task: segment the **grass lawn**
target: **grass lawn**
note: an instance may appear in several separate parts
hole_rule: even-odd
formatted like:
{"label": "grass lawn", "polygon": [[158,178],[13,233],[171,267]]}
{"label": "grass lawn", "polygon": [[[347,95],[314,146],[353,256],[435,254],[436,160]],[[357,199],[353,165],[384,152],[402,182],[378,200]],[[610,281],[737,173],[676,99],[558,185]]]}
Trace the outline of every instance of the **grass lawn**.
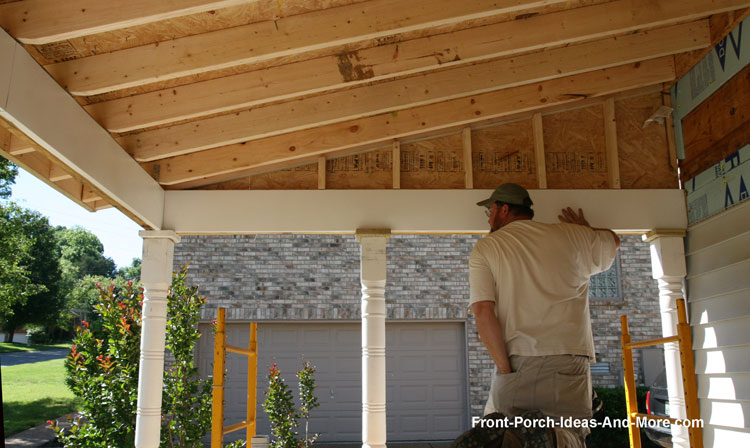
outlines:
{"label": "grass lawn", "polygon": [[5,432],[6,438],[10,435],[32,427],[51,419],[54,419],[77,409],[76,399],[65,383],[65,370],[64,366],[65,358],[56,360],[2,367],[2,391]]}
{"label": "grass lawn", "polygon": [[18,343],[0,343],[0,353],[7,353],[23,351],[32,351],[43,350],[60,349],[62,348],[69,349],[73,342],[64,342],[66,343],[61,343],[49,345],[33,345]]}

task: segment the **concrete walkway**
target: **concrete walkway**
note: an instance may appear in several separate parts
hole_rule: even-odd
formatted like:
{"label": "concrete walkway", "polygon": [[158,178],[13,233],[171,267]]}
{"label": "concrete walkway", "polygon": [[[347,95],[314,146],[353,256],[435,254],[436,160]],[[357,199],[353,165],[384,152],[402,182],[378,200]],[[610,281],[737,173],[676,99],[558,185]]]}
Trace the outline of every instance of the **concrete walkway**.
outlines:
{"label": "concrete walkway", "polygon": [[[56,443],[56,433],[51,429],[49,429],[47,422],[39,425],[11,436],[5,439],[5,447],[8,448],[46,447],[63,446]],[[66,428],[70,426],[70,419],[67,414],[66,416],[62,416],[57,419],[58,423],[61,427]]]}
{"label": "concrete walkway", "polygon": [[52,349],[54,350],[34,351],[24,351],[0,354],[0,361],[3,367],[12,366],[22,364],[39,362],[63,358],[70,352],[69,349]]}

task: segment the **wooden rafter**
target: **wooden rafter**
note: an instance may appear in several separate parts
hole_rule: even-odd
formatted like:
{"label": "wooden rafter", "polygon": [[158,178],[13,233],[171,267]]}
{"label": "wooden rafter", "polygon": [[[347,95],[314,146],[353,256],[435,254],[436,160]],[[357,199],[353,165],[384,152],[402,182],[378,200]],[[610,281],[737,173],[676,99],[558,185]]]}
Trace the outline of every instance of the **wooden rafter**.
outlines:
{"label": "wooden rafter", "polygon": [[258,1],[258,0],[132,0],[120,2],[93,0],[27,0],[20,2],[7,3],[0,5],[0,25],[22,43],[39,45],[163,20]]}
{"label": "wooden rafter", "polygon": [[[88,112],[110,131],[121,132],[217,113],[342,87],[453,64],[501,56],[590,39],[615,35],[636,30],[686,21],[708,15],[738,3],[733,0],[724,0],[710,4],[697,0],[682,2],[664,2],[664,7],[642,8],[632,0],[625,0],[581,8],[451,33],[377,46],[339,55],[303,61],[202,82],[99,103],[87,106]],[[75,94],[76,89],[68,83],[63,70],[50,66],[50,70],[63,85],[68,84]],[[631,14],[627,8],[640,8],[639,14]],[[528,33],[528,29],[542,29],[546,32]],[[103,61],[102,70],[107,70],[109,62]],[[128,74],[127,80],[131,82],[136,74]],[[78,72],[82,77],[86,71],[82,66]],[[122,54],[119,59],[129,60],[130,56]],[[165,73],[159,73],[159,81],[164,79]],[[490,41],[486,36],[497,36]],[[113,63],[118,60],[113,52]]]}
{"label": "wooden rafter", "polygon": [[400,0],[375,0],[341,7],[328,9],[186,37],[165,43],[143,46],[77,60],[63,62],[49,66],[50,71],[72,94],[91,95],[187,75],[324,49],[340,47],[401,33],[451,25],[484,17],[512,12],[520,14],[551,3],[560,3],[568,0],[512,0],[500,6],[493,0],[482,0],[471,2],[456,2],[452,0],[415,0],[405,3]]}
{"label": "wooden rafter", "polygon": [[274,105],[255,108],[241,112],[130,135],[119,139],[122,146],[138,161],[149,161],[281,134],[388,112],[392,113],[417,106],[570,75],[658,57],[708,45],[708,28],[706,20],[653,31],[607,39],[465,67],[456,68]]}
{"label": "wooden rafter", "polygon": [[571,103],[586,98],[601,96],[616,92],[669,81],[674,77],[673,58],[666,57],[633,64],[547,81],[534,85],[516,87],[414,108],[395,115],[390,113],[282,135],[142,164],[144,168],[161,184],[168,185],[219,174],[240,171],[246,169],[374,143],[506,115],[523,111],[529,111],[557,104]]}

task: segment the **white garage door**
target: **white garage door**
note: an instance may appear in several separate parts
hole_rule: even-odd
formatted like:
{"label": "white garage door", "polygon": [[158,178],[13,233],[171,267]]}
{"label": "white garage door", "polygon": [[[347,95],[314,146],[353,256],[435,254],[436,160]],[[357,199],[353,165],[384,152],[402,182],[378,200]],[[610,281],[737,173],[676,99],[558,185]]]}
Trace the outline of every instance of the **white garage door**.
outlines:
{"label": "white garage door", "polygon": [[[452,440],[468,427],[468,415],[464,327],[462,323],[387,323],[387,425],[389,441],[424,440]],[[300,369],[304,360],[310,360],[316,367],[316,394],[321,405],[312,412],[310,432],[320,434],[319,442],[361,441],[361,329],[358,323],[287,323],[283,324],[259,324],[258,405],[258,434],[270,434],[269,428],[261,404],[266,395],[268,367],[275,362],[296,396],[297,392],[295,372]],[[226,425],[244,420],[247,366],[246,357],[228,353],[227,362]],[[211,375],[213,336],[207,325],[202,327],[199,364],[202,375]],[[249,324],[232,324],[227,326],[227,344],[247,347]],[[227,436],[226,441],[244,437],[244,431]]]}

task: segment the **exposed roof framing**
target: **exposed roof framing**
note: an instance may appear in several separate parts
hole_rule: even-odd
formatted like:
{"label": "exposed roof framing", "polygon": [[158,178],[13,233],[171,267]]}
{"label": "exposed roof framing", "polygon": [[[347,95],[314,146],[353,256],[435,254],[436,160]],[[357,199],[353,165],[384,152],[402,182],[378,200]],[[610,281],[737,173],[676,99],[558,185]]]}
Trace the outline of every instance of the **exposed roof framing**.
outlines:
{"label": "exposed roof framing", "polygon": [[[457,2],[453,0],[284,0],[110,0],[104,8],[99,0],[23,0],[0,3],[0,26],[18,41],[1,35],[0,113],[13,134],[2,141],[2,154],[33,171],[91,211],[112,203],[148,227],[162,226],[165,190],[242,188],[375,189],[485,188],[494,182],[512,179],[533,188],[670,188],[677,180],[670,128],[660,123],[643,128],[643,121],[669,101],[658,95],[746,14],[750,0],[529,0]],[[637,172],[648,164],[650,176]]]}

